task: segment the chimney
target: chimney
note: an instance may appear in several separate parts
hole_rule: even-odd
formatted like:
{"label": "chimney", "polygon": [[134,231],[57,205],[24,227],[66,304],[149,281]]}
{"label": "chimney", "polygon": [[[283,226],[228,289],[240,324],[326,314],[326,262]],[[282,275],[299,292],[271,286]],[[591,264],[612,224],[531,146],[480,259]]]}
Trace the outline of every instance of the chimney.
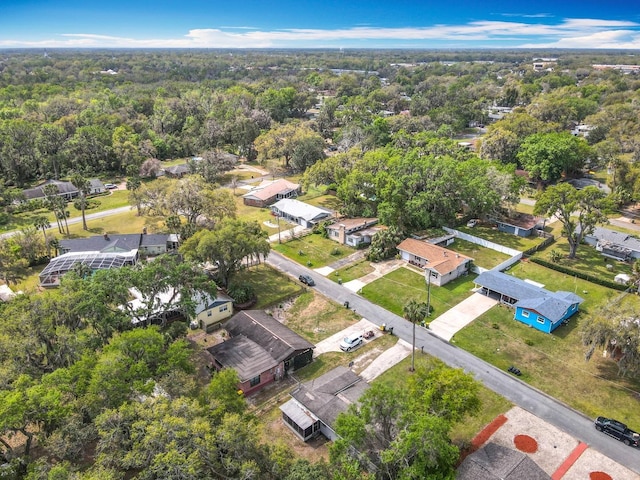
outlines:
{"label": "chimney", "polygon": [[343,224],[339,224],[338,239],[339,243],[344,245],[346,242],[346,236],[345,225]]}

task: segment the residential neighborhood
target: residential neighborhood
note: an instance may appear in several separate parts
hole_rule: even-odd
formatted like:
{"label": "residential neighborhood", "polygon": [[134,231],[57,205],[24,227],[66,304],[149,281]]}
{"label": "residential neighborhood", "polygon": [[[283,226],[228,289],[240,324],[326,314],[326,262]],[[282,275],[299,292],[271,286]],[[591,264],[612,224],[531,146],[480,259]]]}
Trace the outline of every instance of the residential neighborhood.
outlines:
{"label": "residential neighborhood", "polygon": [[[91,478],[395,478],[632,479],[640,475],[640,461],[624,442],[602,432],[596,419],[605,418],[633,433],[640,427],[639,390],[640,192],[637,187],[636,144],[620,125],[635,125],[636,101],[635,72],[591,67],[592,58],[581,54],[448,52],[425,62],[417,52],[388,52],[373,61],[363,52],[296,52],[297,60],[282,52],[228,54],[194,51],[191,56],[157,52],[154,60],[172,67],[173,85],[153,71],[144,73],[145,55],[95,54],[95,74],[76,70],[71,53],[58,54],[70,62],[59,66],[46,57],[13,53],[0,63],[0,273],[0,405],[0,459],[12,478]],[[10,62],[33,67],[40,62],[59,74],[66,95],[34,93]],[[28,169],[6,160],[28,149],[17,141],[19,129],[30,129],[37,143]],[[9,105],[6,73],[31,100]]]}

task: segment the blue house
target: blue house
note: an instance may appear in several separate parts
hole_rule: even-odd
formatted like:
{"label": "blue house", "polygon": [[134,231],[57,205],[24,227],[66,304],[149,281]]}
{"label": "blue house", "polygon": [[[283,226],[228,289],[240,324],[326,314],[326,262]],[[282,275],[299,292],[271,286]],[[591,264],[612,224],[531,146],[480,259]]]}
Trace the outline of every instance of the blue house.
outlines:
{"label": "blue house", "polygon": [[476,286],[481,287],[480,292],[488,296],[496,296],[503,303],[513,306],[515,310],[514,319],[546,333],[550,333],[558,327],[566,320],[578,311],[579,305],[585,300],[573,293],[564,291],[552,292],[537,285],[497,271],[487,271],[478,276],[475,280]]}

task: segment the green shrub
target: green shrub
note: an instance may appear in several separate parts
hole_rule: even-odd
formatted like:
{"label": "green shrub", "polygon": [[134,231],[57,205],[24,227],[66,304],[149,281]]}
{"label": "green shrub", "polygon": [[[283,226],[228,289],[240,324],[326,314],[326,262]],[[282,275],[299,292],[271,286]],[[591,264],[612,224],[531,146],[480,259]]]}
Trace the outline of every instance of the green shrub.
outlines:
{"label": "green shrub", "polygon": [[557,271],[563,273],[606,287],[621,291],[625,291],[628,287],[624,284],[620,284],[575,270],[573,270],[567,267],[560,265],[535,257],[531,257],[529,260],[540,265]]}

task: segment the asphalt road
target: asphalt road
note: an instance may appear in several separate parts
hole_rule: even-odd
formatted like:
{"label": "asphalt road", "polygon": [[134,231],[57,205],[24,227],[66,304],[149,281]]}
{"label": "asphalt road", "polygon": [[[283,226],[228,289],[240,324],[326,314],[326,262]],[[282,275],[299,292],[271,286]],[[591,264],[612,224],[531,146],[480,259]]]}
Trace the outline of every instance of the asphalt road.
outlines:
{"label": "asphalt road", "polygon": [[[94,213],[86,214],[85,216],[87,221],[98,219],[126,212],[136,207],[129,206],[125,206],[117,208]],[[67,222],[70,225],[76,224],[82,222],[82,215],[67,219]],[[0,239],[8,238],[18,233],[21,230],[14,230],[0,235]],[[52,226],[47,230],[58,228],[54,220],[51,224]]]}
{"label": "asphalt road", "polygon": [[[640,474],[640,450],[629,447],[614,439],[594,429],[593,419],[587,417],[511,375],[491,365],[463,350],[431,334],[427,329],[416,327],[416,348],[424,347],[424,351],[440,359],[452,367],[461,368],[471,374],[488,388],[503,396],[515,404],[564,431],[615,461]],[[286,258],[272,250],[267,258],[266,263],[297,279],[300,274],[304,273],[312,276],[316,283],[315,290],[341,304],[348,300],[350,308],[377,325],[386,324],[387,328],[393,327],[393,334],[410,343],[412,339],[412,326],[410,322],[374,304],[332,281]]]}

